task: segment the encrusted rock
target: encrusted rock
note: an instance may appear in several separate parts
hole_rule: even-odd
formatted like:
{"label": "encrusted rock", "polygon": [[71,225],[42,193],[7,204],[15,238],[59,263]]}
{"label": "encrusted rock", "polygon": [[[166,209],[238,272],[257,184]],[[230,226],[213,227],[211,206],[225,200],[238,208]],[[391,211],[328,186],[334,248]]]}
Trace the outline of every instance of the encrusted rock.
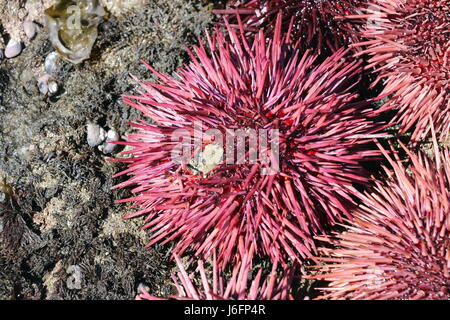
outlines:
{"label": "encrusted rock", "polygon": [[23,25],[24,31],[28,39],[31,40],[35,37],[37,30],[37,25],[33,22],[28,20],[23,23]]}

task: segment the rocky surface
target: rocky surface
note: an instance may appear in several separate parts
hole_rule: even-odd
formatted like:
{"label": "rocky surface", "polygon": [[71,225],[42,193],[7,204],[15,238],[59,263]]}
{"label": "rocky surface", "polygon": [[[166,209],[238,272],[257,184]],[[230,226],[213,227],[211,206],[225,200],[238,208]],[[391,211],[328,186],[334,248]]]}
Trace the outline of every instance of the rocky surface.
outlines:
{"label": "rocky surface", "polygon": [[[106,1],[106,7],[110,9],[109,18],[98,26],[98,38],[89,59],[77,65],[59,60],[51,65],[52,75],[46,75],[44,68],[46,57],[54,51],[48,37],[42,10],[55,1],[0,0],[0,49],[4,49],[10,39],[23,42],[23,50],[16,58],[0,58],[0,194],[0,287],[0,299],[132,299],[140,285],[146,285],[154,295],[165,295],[173,291],[168,278],[172,264],[167,263],[167,248],[157,247],[143,250],[147,236],[139,228],[141,220],[125,221],[121,218],[132,210],[128,205],[114,204],[114,200],[129,196],[129,190],[110,190],[118,181],[111,176],[122,169],[120,164],[107,161],[108,156],[116,156],[119,148],[106,156],[104,147],[90,146],[87,139],[87,127],[89,123],[99,125],[105,132],[112,131],[123,137],[131,130],[125,123],[136,118],[137,113],[121,101],[121,94],[133,92],[136,86],[130,78],[130,73],[144,79],[151,78],[150,73],[139,62],[142,58],[164,73],[172,73],[188,59],[184,47],[193,45],[206,29],[211,26],[213,8],[222,5],[219,1],[185,0],[150,0]],[[36,23],[36,32],[29,39],[23,29],[25,20]],[[26,25],[30,36],[30,25]]]}

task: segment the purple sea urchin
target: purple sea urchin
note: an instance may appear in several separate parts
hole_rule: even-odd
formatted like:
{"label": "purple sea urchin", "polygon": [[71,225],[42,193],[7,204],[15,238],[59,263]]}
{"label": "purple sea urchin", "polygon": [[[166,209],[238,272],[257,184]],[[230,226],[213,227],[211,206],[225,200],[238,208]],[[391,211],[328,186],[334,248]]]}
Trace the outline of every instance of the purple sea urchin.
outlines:
{"label": "purple sea urchin", "polygon": [[366,40],[354,45],[365,49],[358,54],[367,54],[371,56],[368,67],[375,67],[379,73],[379,77],[375,84],[382,80],[386,82],[384,92],[394,94],[387,104],[400,109],[395,120],[400,124],[400,134],[412,130],[412,139],[414,143],[431,136],[431,129],[427,114],[431,114],[436,131],[444,135],[450,131],[450,0],[413,0],[409,1],[401,0],[375,0],[366,10],[365,14],[347,17],[361,19],[366,22],[361,33]]}
{"label": "purple sea urchin", "polygon": [[329,280],[329,286],[323,289],[324,294],[322,298],[335,299],[450,299],[450,291],[450,155],[449,148],[440,153],[436,144],[435,149],[435,162],[422,155],[416,155],[406,150],[410,158],[411,165],[407,168],[397,159],[392,159],[386,154],[393,169],[386,169],[389,178],[387,182],[377,184],[373,193],[361,195],[361,206],[354,215],[354,221],[347,227],[347,231],[337,235],[335,239],[322,238],[322,240],[334,244],[335,248],[321,248],[323,265],[318,267],[322,273],[311,278]]}
{"label": "purple sea urchin", "polygon": [[[354,190],[353,183],[364,183],[369,180],[360,163],[380,155],[379,151],[367,147],[372,138],[381,136],[386,125],[373,120],[376,113],[368,102],[358,102],[358,95],[352,92],[361,68],[358,61],[346,62],[346,51],[340,50],[320,64],[316,62],[316,56],[309,52],[303,54],[289,43],[288,37],[281,37],[281,14],[273,38],[268,42],[262,31],[250,39],[245,37],[242,24],[239,32],[228,25],[226,37],[218,29],[212,37],[207,36],[208,50],[201,44],[191,54],[192,62],[178,72],[177,79],[164,75],[147,66],[159,79],[159,83],[141,82],[143,90],[139,96],[125,96],[125,102],[156,122],[141,121],[131,123],[138,131],[121,144],[132,146],[132,150],[126,152],[130,157],[117,160],[128,164],[129,168],[116,176],[128,175],[130,179],[117,185],[117,189],[132,186],[135,196],[118,202],[132,201],[140,210],[128,217],[146,216],[145,228],[150,231],[151,239],[149,245],[177,240],[173,251],[180,256],[188,248],[205,260],[214,250],[218,252],[218,265],[222,268],[233,259],[239,260],[238,242],[242,241],[247,248],[253,242],[256,254],[284,264],[289,260],[297,262],[312,256],[315,249],[312,235],[324,231],[325,227],[350,216],[349,207]],[[267,131],[267,145],[253,162],[230,163],[219,157],[211,163],[200,168],[192,164],[202,162],[204,153],[235,156],[243,143],[233,137],[231,144],[219,143],[215,137],[207,134],[200,138],[195,138],[195,125],[202,122],[204,130],[214,130],[225,137],[230,131],[239,130],[245,133]],[[195,157],[178,163],[172,157],[181,131],[199,145]],[[257,148],[250,147],[244,151],[246,159],[251,158]],[[265,157],[277,167],[275,171],[263,173],[268,167]]]}

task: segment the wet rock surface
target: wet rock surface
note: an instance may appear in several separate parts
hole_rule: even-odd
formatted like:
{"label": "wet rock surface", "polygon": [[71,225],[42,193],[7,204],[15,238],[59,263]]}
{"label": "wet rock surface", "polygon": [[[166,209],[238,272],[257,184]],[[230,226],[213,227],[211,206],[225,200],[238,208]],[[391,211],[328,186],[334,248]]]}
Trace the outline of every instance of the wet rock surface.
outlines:
{"label": "wet rock surface", "polygon": [[[122,217],[134,210],[127,205],[114,204],[114,200],[129,196],[129,190],[110,190],[120,180],[111,179],[113,174],[124,168],[119,164],[107,161],[107,157],[116,155],[119,150],[92,148],[87,142],[86,123],[94,123],[111,132],[105,141],[124,136],[131,131],[125,122],[136,119],[138,113],[121,102],[121,94],[133,92],[136,86],[129,76],[130,72],[143,79],[150,78],[150,73],[138,61],[143,58],[161,72],[172,73],[188,59],[184,47],[194,44],[196,40],[211,24],[213,7],[221,4],[198,0],[150,0],[119,15],[112,14],[98,26],[98,35],[89,59],[75,65],[66,61],[58,61],[50,77],[44,69],[45,58],[55,50],[49,40],[47,27],[43,26],[34,34],[31,41],[25,41],[23,51],[13,59],[0,59],[0,182],[13,187],[15,198],[0,203],[0,299],[130,299],[135,296],[139,285],[146,285],[155,295],[164,296],[172,291],[168,274],[173,265],[167,262],[167,248],[159,247],[143,249],[147,236],[140,228],[142,220],[123,221]],[[16,5],[22,12],[21,19],[40,23],[42,17],[36,14],[28,15],[23,1],[0,0],[0,7]],[[3,17],[4,10],[0,12],[2,38],[7,40],[10,20]],[[43,78],[49,86],[52,78],[57,84],[56,94],[42,93]],[[18,25],[23,31],[23,20]]]}

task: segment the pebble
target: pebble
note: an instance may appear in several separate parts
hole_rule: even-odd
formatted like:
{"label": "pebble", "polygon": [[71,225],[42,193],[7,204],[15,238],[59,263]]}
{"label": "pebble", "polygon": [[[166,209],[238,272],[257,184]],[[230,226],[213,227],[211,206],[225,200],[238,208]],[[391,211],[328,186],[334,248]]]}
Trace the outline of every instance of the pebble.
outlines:
{"label": "pebble", "polygon": [[[0,191],[0,203],[6,202],[7,196],[6,194]],[[1,228],[1,224],[0,226]],[[0,231],[1,233],[1,229]]]}
{"label": "pebble", "polygon": [[106,141],[107,141],[103,146],[103,150],[101,150],[105,153],[113,153],[116,149],[119,146],[116,144],[108,142],[111,141],[118,141],[120,138],[119,134],[114,130],[112,130],[112,129],[108,131]]}
{"label": "pebble", "polygon": [[87,141],[89,145],[89,146],[94,147],[99,145],[103,142],[105,141],[107,135],[105,130],[98,125],[93,123],[88,123],[87,126]]}
{"label": "pebble", "polygon": [[4,54],[3,49],[0,49],[0,63],[4,58]]}
{"label": "pebble", "polygon": [[47,74],[46,74],[38,78],[37,82],[39,90],[43,95],[46,95],[49,91],[49,85],[48,83],[51,77]]}
{"label": "pebble", "polygon": [[51,75],[45,74],[44,75],[38,78],[37,83],[40,93],[44,95],[53,96],[57,94],[59,90],[59,86],[57,82],[58,81],[53,80]]}
{"label": "pebble", "polygon": [[58,91],[58,85],[56,81],[50,81],[48,84],[48,91],[49,95],[55,95]]}
{"label": "pebble", "polygon": [[24,31],[29,40],[31,40],[35,37],[37,30],[37,25],[33,22],[28,20],[23,23],[23,25]]}
{"label": "pebble", "polygon": [[47,56],[44,63],[44,68],[45,72],[51,75],[56,76],[57,76],[59,71],[61,70],[63,63],[61,57],[59,53],[54,51],[47,55]]}
{"label": "pebble", "polygon": [[5,49],[5,57],[8,58],[12,58],[16,57],[21,53],[22,49],[22,44],[19,42],[12,39],[10,39]]}

